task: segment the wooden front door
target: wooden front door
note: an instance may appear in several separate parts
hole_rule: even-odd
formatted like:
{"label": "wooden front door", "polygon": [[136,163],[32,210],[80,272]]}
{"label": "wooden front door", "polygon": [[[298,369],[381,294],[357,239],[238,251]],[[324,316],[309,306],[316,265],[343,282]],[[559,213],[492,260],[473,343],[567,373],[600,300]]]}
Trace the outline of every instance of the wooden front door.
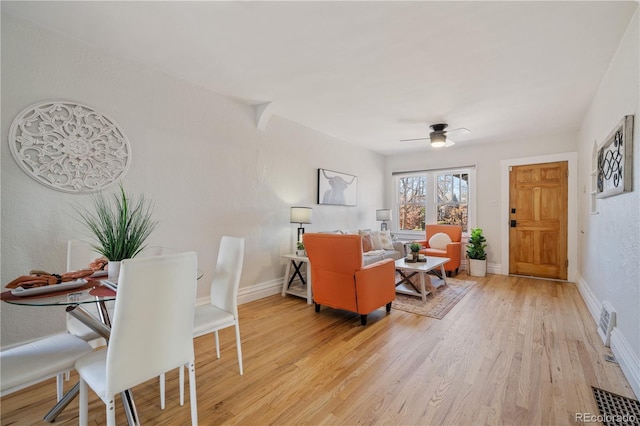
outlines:
{"label": "wooden front door", "polygon": [[568,256],[567,250],[568,202],[568,162],[555,162],[517,166],[511,166],[510,171],[510,182],[509,205],[510,213],[509,252],[509,273],[513,274],[565,280],[567,276]]}

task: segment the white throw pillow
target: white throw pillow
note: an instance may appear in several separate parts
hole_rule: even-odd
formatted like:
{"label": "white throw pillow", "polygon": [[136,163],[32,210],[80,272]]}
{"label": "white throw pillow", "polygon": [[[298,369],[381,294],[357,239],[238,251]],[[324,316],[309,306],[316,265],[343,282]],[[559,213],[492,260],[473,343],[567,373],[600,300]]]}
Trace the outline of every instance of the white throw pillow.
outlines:
{"label": "white throw pillow", "polygon": [[451,238],[447,234],[443,233],[435,233],[429,240],[429,246],[432,248],[442,250],[446,250],[448,244],[452,242]]}
{"label": "white throw pillow", "polygon": [[390,231],[386,230],[388,231],[380,231],[379,234],[379,239],[383,249],[386,250],[395,250],[392,239]]}
{"label": "white throw pillow", "polygon": [[373,244],[375,250],[381,250],[383,249],[383,245],[380,238],[380,231],[371,231],[370,235],[371,235],[372,240]]}

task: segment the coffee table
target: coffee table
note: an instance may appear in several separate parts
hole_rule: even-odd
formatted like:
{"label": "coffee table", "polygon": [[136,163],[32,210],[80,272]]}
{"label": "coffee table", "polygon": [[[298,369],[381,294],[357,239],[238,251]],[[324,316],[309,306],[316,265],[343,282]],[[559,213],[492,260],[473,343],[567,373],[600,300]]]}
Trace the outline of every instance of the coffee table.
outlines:
{"label": "coffee table", "polygon": [[[410,295],[421,296],[423,302],[426,302],[426,296],[431,292],[435,291],[436,288],[442,285],[446,285],[446,273],[443,265],[451,259],[438,257],[426,256],[426,262],[407,262],[405,258],[399,259],[395,261],[395,268],[400,274],[402,279],[396,284],[396,292]],[[419,273],[420,283],[420,290],[408,279]],[[427,273],[435,270],[440,268],[441,277],[432,276]],[[429,279],[429,283],[427,285],[427,279]]]}

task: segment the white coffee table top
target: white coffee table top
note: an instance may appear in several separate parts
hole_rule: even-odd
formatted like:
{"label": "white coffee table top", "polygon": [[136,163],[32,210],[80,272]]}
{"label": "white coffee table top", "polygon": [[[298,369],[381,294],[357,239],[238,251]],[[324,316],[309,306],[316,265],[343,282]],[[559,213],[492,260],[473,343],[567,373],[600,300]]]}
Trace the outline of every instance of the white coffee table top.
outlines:
{"label": "white coffee table top", "polygon": [[431,256],[426,256],[426,262],[406,262],[405,258],[402,258],[395,261],[395,269],[414,271],[421,272],[428,272],[450,261],[450,259],[446,258]]}

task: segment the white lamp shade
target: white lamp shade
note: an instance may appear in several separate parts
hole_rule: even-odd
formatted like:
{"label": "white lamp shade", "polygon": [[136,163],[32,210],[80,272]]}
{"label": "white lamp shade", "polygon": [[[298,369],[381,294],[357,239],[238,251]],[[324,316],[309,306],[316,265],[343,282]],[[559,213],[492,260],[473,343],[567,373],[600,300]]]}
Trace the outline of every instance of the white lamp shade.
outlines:
{"label": "white lamp shade", "polygon": [[312,209],[308,207],[291,207],[290,220],[291,223],[310,224],[312,216]]}
{"label": "white lamp shade", "polygon": [[389,209],[380,209],[376,210],[376,220],[379,221],[390,221],[391,219],[391,210]]}

